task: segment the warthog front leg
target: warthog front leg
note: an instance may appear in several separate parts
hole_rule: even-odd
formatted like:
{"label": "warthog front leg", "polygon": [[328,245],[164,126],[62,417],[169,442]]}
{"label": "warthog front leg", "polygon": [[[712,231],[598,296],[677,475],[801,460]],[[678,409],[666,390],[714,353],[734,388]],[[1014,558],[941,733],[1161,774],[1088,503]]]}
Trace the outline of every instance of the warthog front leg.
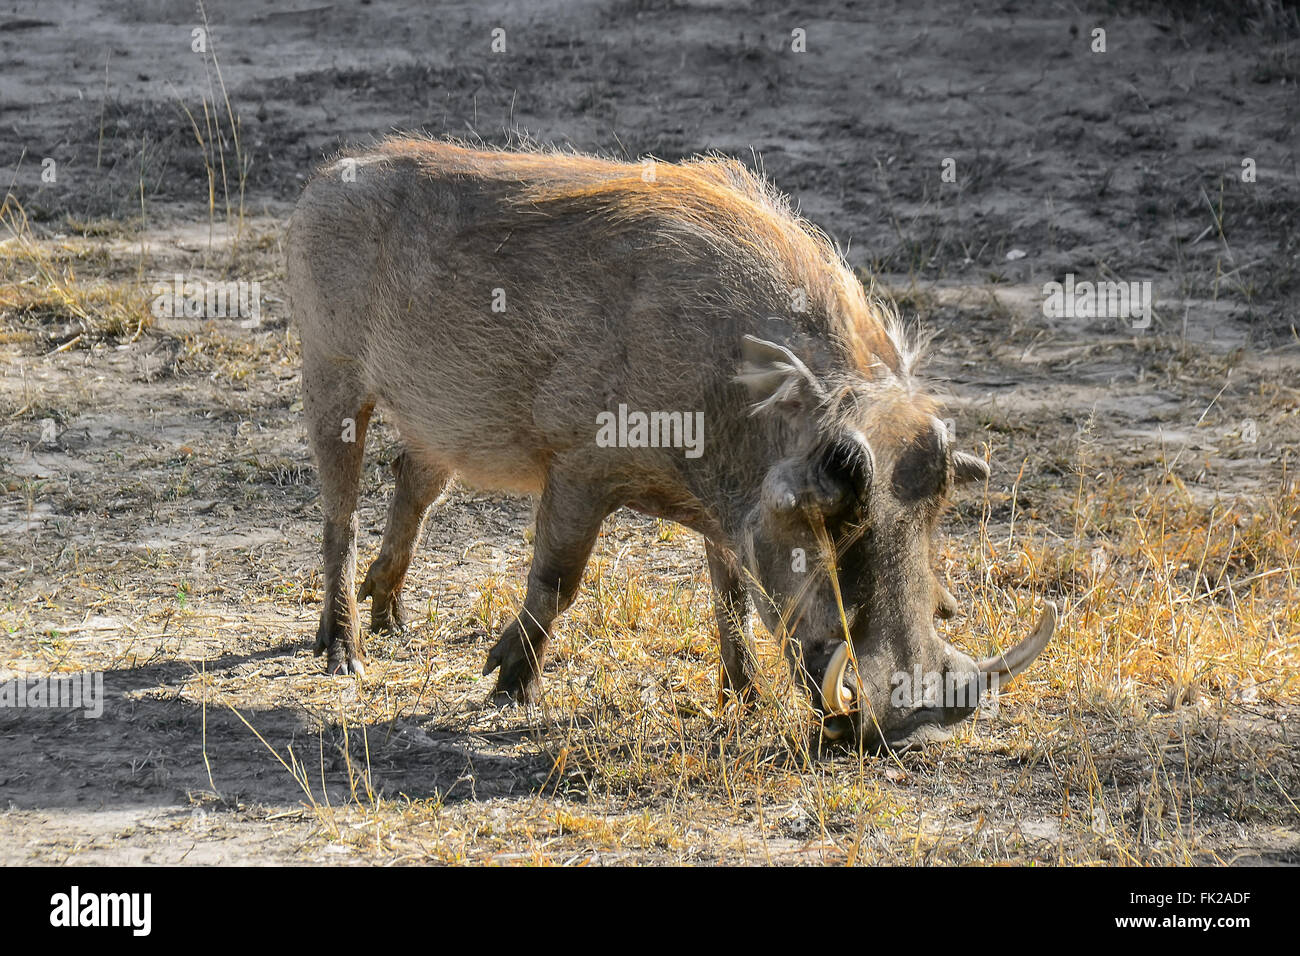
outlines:
{"label": "warthog front leg", "polygon": [[370,631],[374,632],[402,630],[406,623],[401,598],[405,577],[421,535],[426,515],[430,507],[450,481],[450,472],[427,464],[409,451],[403,451],[392,464],[397,484],[390,508],[379,555],[369,568],[358,595],[358,600],[372,599]]}
{"label": "warthog front leg", "polygon": [[722,665],[722,677],[719,690],[720,697],[731,694],[741,701],[747,701],[751,694],[753,678],[756,668],[756,653],[752,636],[751,615],[752,605],[735,556],[706,541],[706,552],[712,584],[715,618],[718,626]]}
{"label": "warthog front leg", "polygon": [[542,494],[536,520],[536,540],[523,608],[490,651],[482,674],[501,668],[493,698],[498,704],[510,701],[529,702],[536,700],[545,647],[555,617],[569,607],[577,593],[581,578],[603,520],[612,510],[591,487],[556,474],[553,468]]}

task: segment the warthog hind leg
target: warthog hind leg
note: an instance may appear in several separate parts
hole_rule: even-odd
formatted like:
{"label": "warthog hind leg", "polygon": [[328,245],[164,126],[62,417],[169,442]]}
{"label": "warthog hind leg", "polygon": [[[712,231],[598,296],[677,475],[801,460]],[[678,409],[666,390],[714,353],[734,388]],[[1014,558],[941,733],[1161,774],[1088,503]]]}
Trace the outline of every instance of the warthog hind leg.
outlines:
{"label": "warthog hind leg", "polygon": [[364,674],[365,652],[358,625],[358,613],[355,597],[356,513],[367,428],[374,404],[341,376],[337,368],[304,354],[304,408],[308,421],[309,438],[319,469],[321,503],[325,521],[322,548],[324,583],[324,601],[314,649],[316,654],[327,653],[328,672]]}

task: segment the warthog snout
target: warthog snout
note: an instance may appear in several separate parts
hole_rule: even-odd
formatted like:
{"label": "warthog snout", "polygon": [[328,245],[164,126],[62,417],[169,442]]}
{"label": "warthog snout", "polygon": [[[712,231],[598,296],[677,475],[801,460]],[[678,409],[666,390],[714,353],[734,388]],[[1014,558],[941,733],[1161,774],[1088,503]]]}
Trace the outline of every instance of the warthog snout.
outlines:
{"label": "warthog snout", "polygon": [[861,679],[862,668],[849,669],[855,655],[851,641],[841,641],[827,664],[819,688],[823,713],[827,715],[826,735],[837,740],[852,730],[870,747],[885,743],[892,747],[906,746],[929,734],[932,728],[954,724],[968,717],[1013,678],[1025,670],[1047,645],[1055,631],[1058,615],[1055,603],[1047,602],[1035,629],[1007,652],[977,661],[934,636],[932,641],[941,643],[941,670],[923,673],[917,664],[911,673],[895,672],[884,694],[866,692],[868,686],[877,691],[881,682],[876,674]]}

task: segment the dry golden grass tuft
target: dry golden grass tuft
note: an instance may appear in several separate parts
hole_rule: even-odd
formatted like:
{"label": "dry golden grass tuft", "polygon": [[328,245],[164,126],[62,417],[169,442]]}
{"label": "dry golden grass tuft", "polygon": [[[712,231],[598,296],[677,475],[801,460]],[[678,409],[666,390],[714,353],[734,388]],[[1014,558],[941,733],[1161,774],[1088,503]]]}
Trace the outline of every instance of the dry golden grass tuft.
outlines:
{"label": "dry golden grass tuft", "polygon": [[[12,194],[0,206],[0,222],[5,234],[0,240],[0,321],[10,328],[5,330],[9,341],[28,341],[49,338],[48,328],[78,330],[57,347],[61,350],[94,340],[138,337],[151,321],[148,299],[137,277],[127,281],[103,277],[107,261],[101,246],[81,240],[40,241],[34,236],[24,211]],[[92,278],[78,276],[78,266],[84,264]]]}

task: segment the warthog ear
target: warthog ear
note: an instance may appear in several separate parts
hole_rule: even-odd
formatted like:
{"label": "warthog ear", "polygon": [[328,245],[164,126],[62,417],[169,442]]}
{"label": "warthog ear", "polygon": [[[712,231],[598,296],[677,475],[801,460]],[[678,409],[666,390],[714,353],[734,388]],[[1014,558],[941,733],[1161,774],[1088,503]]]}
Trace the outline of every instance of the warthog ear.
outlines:
{"label": "warthog ear", "polygon": [[952,457],[954,479],[957,484],[962,484],[974,481],[987,481],[990,473],[989,467],[984,460],[972,454],[964,452],[955,452]]}
{"label": "warthog ear", "polygon": [[813,374],[793,352],[779,344],[746,335],[742,341],[742,364],[736,380],[747,387],[755,403],[755,411],[775,407],[790,412],[804,411],[819,404],[826,398],[824,391]]}

